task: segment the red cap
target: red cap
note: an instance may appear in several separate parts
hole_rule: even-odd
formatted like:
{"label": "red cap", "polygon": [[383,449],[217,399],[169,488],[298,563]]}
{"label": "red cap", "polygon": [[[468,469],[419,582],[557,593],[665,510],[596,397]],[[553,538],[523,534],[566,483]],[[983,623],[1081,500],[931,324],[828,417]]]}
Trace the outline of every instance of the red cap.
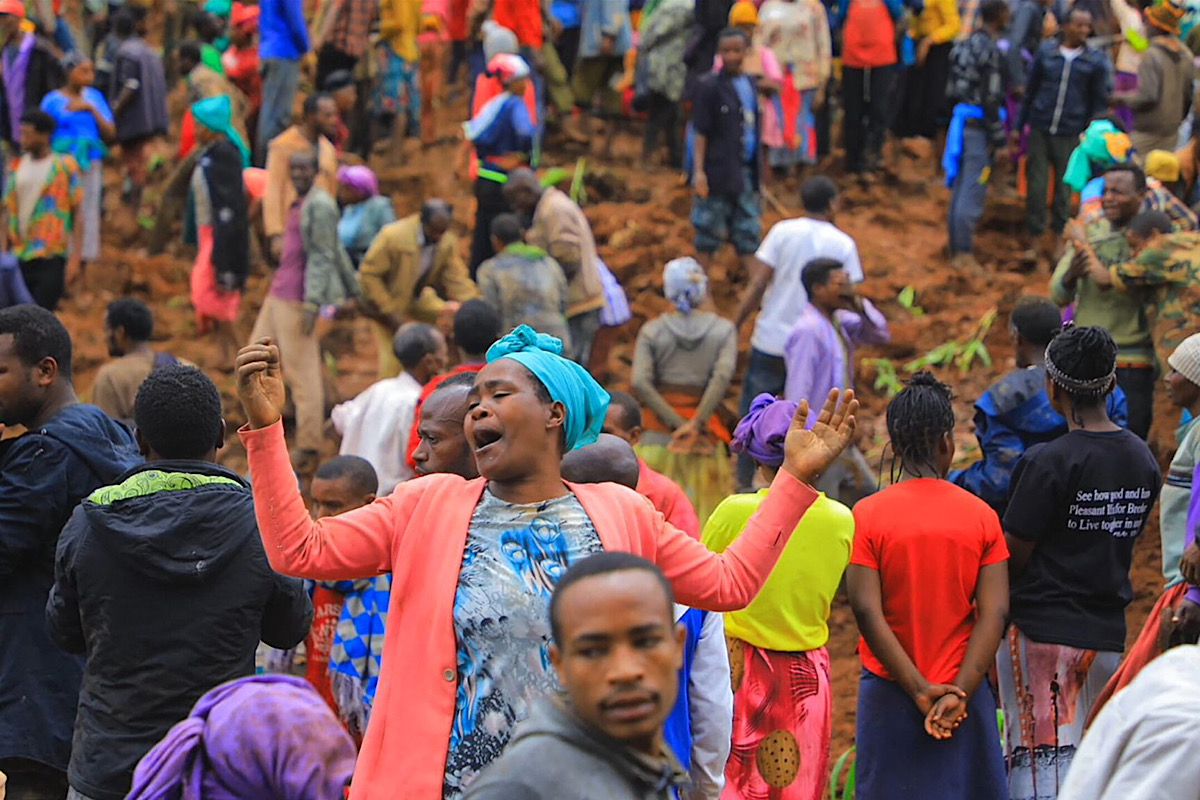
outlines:
{"label": "red cap", "polygon": [[20,0],[0,0],[0,15],[9,15],[24,18],[26,15],[24,3]]}
{"label": "red cap", "polygon": [[[231,25],[235,27],[257,26],[260,18],[260,9],[258,5],[251,5],[238,2],[234,2],[231,9],[230,20]],[[0,0],[1,4],[7,0]]]}

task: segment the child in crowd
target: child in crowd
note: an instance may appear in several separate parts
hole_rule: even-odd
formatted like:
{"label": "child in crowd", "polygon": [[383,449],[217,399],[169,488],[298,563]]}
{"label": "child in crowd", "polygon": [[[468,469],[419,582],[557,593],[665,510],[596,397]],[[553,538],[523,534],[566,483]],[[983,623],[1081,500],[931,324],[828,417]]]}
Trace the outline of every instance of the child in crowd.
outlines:
{"label": "child in crowd", "polygon": [[1011,800],[1053,800],[1071,765],[1089,709],[1120,663],[1126,635],[1124,610],[1133,598],[1129,577],[1134,541],[1142,530],[1157,497],[1161,478],[1158,464],[1144,441],[1110,420],[1104,402],[1114,387],[1117,348],[1110,335],[1100,327],[1070,328],[1050,342],[1045,354],[1046,389],[1053,407],[1068,420],[1068,434],[1028,449],[1014,471],[1004,528],[1012,560],[1011,622],[1006,643],[996,658],[1004,714]]}
{"label": "child in crowd", "polygon": [[755,81],[742,70],[749,46],[747,34],[739,29],[726,29],[720,36],[718,51],[722,64],[720,72],[703,77],[696,85],[693,96],[694,160],[692,179],[694,194],[691,218],[695,231],[695,245],[700,262],[706,267],[723,242],[729,240],[748,270],[759,242],[761,228],[759,186],[761,123]]}
{"label": "child in crowd", "polygon": [[52,311],[80,270],[84,227],[75,224],[83,204],[84,190],[82,175],[74,156],[52,152],[50,144],[56,125],[53,117],[42,109],[25,112],[21,119],[21,154],[10,166],[4,196],[4,205],[8,220],[6,250],[18,258],[25,283],[36,304]]}
{"label": "child in crowd", "polygon": [[864,668],[859,686],[857,717],[857,799],[862,800],[1008,800],[993,694],[984,681],[1004,632],[1008,604],[1007,549],[997,516],[986,503],[945,480],[955,452],[953,433],[955,422],[950,388],[923,370],[887,406],[887,426],[893,450],[893,485],[859,502],[854,508],[855,530],[853,553],[847,573],[847,590],[863,638],[859,648]]}

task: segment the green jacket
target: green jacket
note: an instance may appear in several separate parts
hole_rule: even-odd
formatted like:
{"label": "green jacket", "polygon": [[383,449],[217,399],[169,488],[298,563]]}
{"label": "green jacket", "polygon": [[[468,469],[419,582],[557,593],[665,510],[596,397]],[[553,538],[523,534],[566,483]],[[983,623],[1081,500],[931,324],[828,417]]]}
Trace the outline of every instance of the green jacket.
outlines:
{"label": "green jacket", "polygon": [[305,303],[318,306],[342,304],[347,299],[361,297],[361,290],[355,269],[338,235],[339,209],[332,196],[322,188],[314,186],[306,197],[301,208],[300,230],[306,257],[305,274]]}

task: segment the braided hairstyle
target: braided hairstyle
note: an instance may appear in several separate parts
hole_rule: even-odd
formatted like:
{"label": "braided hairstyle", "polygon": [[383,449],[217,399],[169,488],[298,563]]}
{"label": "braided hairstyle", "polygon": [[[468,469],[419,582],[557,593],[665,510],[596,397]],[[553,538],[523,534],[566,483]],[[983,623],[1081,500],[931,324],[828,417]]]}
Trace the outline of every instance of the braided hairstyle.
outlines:
{"label": "braided hairstyle", "polygon": [[939,439],[955,427],[951,388],[938,380],[931,372],[923,370],[914,374],[903,389],[889,403],[886,410],[887,428],[893,452],[890,474],[893,482],[897,479],[898,471],[916,472],[921,466],[937,472],[935,461],[936,450]]}
{"label": "braided hairstyle", "polygon": [[1068,327],[1051,341],[1046,352],[1047,375],[1053,383],[1067,394],[1074,422],[1082,424],[1077,417],[1077,409],[1094,407],[1103,404],[1115,381],[1117,346],[1107,331],[1099,326],[1085,327]]}

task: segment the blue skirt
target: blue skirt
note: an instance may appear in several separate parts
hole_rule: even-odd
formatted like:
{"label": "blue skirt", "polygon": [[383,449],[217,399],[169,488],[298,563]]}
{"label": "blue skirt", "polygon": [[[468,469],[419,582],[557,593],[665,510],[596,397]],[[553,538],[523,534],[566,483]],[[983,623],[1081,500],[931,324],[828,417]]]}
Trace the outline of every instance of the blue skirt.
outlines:
{"label": "blue skirt", "polygon": [[863,670],[858,691],[856,747],[856,800],[1008,800],[1007,782],[996,717],[997,702],[991,686],[985,681],[969,701],[967,717],[949,740],[935,740],[924,731],[924,719],[911,699],[898,684]]}

